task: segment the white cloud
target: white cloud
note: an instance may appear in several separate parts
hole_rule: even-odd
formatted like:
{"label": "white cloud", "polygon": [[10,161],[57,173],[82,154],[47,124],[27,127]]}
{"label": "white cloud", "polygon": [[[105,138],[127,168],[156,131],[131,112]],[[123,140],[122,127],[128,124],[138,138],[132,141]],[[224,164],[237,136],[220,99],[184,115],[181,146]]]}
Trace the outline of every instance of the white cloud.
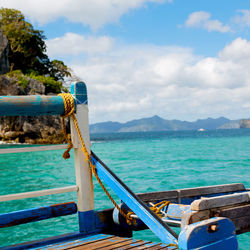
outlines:
{"label": "white cloud", "polygon": [[52,21],[56,20],[61,17],[65,18],[70,21],[75,22],[79,22],[85,25],[89,25],[93,30],[97,29],[106,24],[109,23],[117,22],[122,15],[133,9],[139,8],[145,5],[150,2],[160,3],[167,2],[172,2],[172,0],[128,0],[124,1],[118,0],[62,0],[58,1],[44,0],[1,0],[1,6],[8,8],[15,8],[20,10],[27,16],[32,20],[37,22],[40,24],[45,24]]}
{"label": "white cloud", "polygon": [[241,14],[237,16],[232,20],[236,23],[239,24],[240,24],[244,26],[250,26],[250,10],[246,10],[246,9],[244,10],[239,10],[237,11]]}
{"label": "white cloud", "polygon": [[[117,45],[114,40],[108,49],[101,52],[92,54],[87,52],[81,63],[69,65],[81,79],[87,83],[89,96],[91,122],[108,121],[106,120],[124,121],[141,117],[152,116],[156,114],[168,119],[189,119],[224,116],[231,118],[237,118],[248,117],[250,110],[249,106],[250,80],[249,64],[250,60],[250,41],[238,38],[225,46],[216,57],[202,57],[194,54],[191,49],[172,46],[155,46],[151,45],[125,46]],[[84,44],[78,44],[78,51],[83,50]],[[60,39],[54,41],[60,42]],[[98,37],[94,40],[98,41]]]}
{"label": "white cloud", "polygon": [[105,36],[99,37],[98,38],[89,36],[90,37],[85,37],[85,36],[73,33],[67,33],[62,37],[58,38],[50,39],[46,41],[48,55],[51,57],[57,56],[74,55],[72,56],[78,55],[82,53],[89,53],[87,54],[99,53],[108,51],[112,47],[113,39],[109,37]]}
{"label": "white cloud", "polygon": [[238,38],[224,48],[219,54],[220,58],[224,60],[229,60],[237,62],[239,62],[242,64],[250,64],[250,44],[248,40],[240,38]]}
{"label": "white cloud", "polygon": [[224,25],[219,21],[210,19],[211,15],[209,12],[201,11],[197,11],[199,12],[195,12],[191,13],[185,23],[186,28],[187,27],[191,27],[202,28],[211,32],[212,31],[224,32],[228,32],[231,30],[229,26],[228,25]]}
{"label": "white cloud", "polygon": [[189,27],[200,27],[200,26],[202,22],[206,22],[211,16],[211,14],[207,12],[201,11],[197,12],[194,12],[190,14],[186,22],[185,23],[186,26]]}

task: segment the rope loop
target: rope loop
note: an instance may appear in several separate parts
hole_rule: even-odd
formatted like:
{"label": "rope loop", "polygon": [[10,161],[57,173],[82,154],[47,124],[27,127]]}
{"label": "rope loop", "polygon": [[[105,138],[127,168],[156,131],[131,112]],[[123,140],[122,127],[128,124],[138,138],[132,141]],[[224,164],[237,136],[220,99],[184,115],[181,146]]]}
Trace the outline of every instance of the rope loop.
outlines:
{"label": "rope loop", "polygon": [[63,98],[64,105],[64,109],[65,111],[64,115],[61,115],[62,118],[65,118],[73,114],[75,111],[74,99],[72,95],[68,93],[61,93],[57,95],[60,96]]}

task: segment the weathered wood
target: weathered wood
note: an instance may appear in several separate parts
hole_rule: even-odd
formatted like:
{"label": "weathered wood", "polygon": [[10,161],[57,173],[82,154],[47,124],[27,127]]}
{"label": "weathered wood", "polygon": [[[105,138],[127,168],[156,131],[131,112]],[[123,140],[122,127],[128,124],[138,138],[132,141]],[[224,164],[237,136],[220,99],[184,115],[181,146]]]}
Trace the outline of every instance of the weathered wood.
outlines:
{"label": "weathered wood", "polygon": [[246,189],[242,183],[235,183],[233,184],[227,184],[212,186],[198,187],[194,188],[182,189],[179,190],[179,196],[182,197],[188,197],[206,195],[220,193],[225,193],[229,192],[242,191]]}
{"label": "weathered wood", "polygon": [[131,242],[136,243],[144,242],[141,240],[137,240],[125,239],[124,241],[112,244],[112,245],[100,248],[96,248],[102,250],[121,249],[119,248],[125,249],[123,248],[129,245],[131,248]]}
{"label": "weathered wood", "polygon": [[[236,218],[250,215],[250,204],[245,205],[236,207],[228,208],[224,209],[219,212],[219,216],[221,217]],[[250,224],[250,221],[249,222]]]}
{"label": "weathered wood", "polygon": [[30,152],[42,151],[57,150],[67,149],[67,145],[63,144],[61,145],[45,146],[28,147],[16,148],[8,148],[0,149],[0,154],[19,153]]}
{"label": "weathered wood", "polygon": [[110,246],[117,243],[122,242],[128,239],[125,238],[113,237],[112,238],[100,240],[101,241],[92,242],[88,244],[82,245],[74,248],[74,250],[84,250],[87,249],[85,250],[99,249],[97,248],[101,249],[107,246]]}
{"label": "weathered wood", "polygon": [[49,195],[64,193],[77,191],[78,189],[79,188],[75,185],[71,186],[65,187],[60,188],[50,189],[43,190],[30,192],[20,193],[15,194],[5,195],[0,196],[0,202],[15,200],[29,198],[44,196]]}
{"label": "weathered wood", "polygon": [[239,191],[244,191],[246,190],[243,184],[241,183],[236,183],[232,184],[228,184],[212,186],[199,187],[191,188],[181,189],[166,191],[155,192],[145,193],[140,193],[136,195],[143,201],[147,203],[148,202],[152,201],[152,202],[156,201],[165,200],[174,201],[178,201],[178,203],[181,203],[181,198],[188,198],[188,197],[192,198],[198,196],[222,193],[227,193]]}
{"label": "weathered wood", "polygon": [[245,216],[237,218],[233,218],[232,220],[234,224],[236,229],[236,233],[239,234],[243,233],[248,232],[250,231],[250,216],[248,215],[249,216]]}
{"label": "weathered wood", "polygon": [[162,248],[161,244],[162,246],[162,243],[155,243],[149,242],[141,246],[139,246],[136,248],[137,250],[152,249],[153,247],[157,247],[161,246]]}
{"label": "weathered wood", "polygon": [[58,249],[56,250],[65,249],[75,249],[75,247],[81,246],[85,246],[85,245],[97,242],[99,242],[105,239],[110,239],[115,237],[111,235],[100,234],[96,234],[98,235],[93,235],[77,239],[73,240],[69,240],[65,242],[48,245],[47,245],[44,247],[38,248],[41,249],[51,250]]}
{"label": "weathered wood", "polygon": [[191,205],[191,210],[196,211],[204,210],[214,208],[232,205],[234,204],[238,204],[250,201],[249,194],[249,192],[244,192],[246,193],[239,193],[226,195],[208,198],[204,198],[197,200],[193,201]]}
{"label": "weathered wood", "polygon": [[244,233],[250,231],[250,204],[245,205],[231,208],[229,208],[223,209],[217,213],[221,217],[225,217],[230,218],[233,222],[235,226],[237,235],[238,234]]}
{"label": "weathered wood", "polygon": [[[144,245],[151,242],[141,240],[137,241],[135,240],[131,240],[130,244],[127,245],[122,247],[122,250],[131,249],[139,249],[137,248],[142,247],[146,246]],[[146,248],[142,248],[144,249]]]}
{"label": "weathered wood", "polygon": [[225,207],[215,208],[204,210],[196,211],[190,212],[192,213],[185,214],[181,222],[181,227],[183,228],[187,225],[214,217],[225,217],[231,219],[235,226],[237,235],[238,234],[244,233],[250,231],[250,204],[245,204],[247,205],[239,205],[235,207],[235,206],[231,205],[230,207]]}
{"label": "weathered wood", "polygon": [[212,216],[209,215],[211,214],[210,210],[204,210],[200,211],[193,211],[190,213],[186,213],[182,219],[181,223],[181,227],[182,229],[187,225],[191,224],[204,220],[208,219]]}
{"label": "weathered wood", "polygon": [[148,202],[152,202],[162,200],[167,200],[172,201],[177,199],[178,197],[178,191],[174,190],[170,191],[155,192],[145,193],[140,193],[136,195],[143,201],[147,203]]}
{"label": "weathered wood", "polygon": [[49,206],[47,206],[36,208],[24,210],[12,212],[10,213],[0,214],[0,228],[2,228],[33,222],[47,219],[62,216],[69,215],[73,214],[77,212],[77,207],[75,202],[69,202],[67,203],[56,204]]}
{"label": "weathered wood", "polygon": [[[165,249],[170,249],[165,245],[160,243],[158,244],[150,247],[147,249],[153,250],[159,250],[162,249],[160,250]],[[146,249],[148,248],[144,248]]]}

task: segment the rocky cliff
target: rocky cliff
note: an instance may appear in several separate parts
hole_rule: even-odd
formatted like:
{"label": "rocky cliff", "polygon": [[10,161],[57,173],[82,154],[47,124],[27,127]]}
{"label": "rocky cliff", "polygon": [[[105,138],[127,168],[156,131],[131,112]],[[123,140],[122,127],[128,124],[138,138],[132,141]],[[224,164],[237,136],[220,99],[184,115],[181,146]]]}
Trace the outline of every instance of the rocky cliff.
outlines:
{"label": "rocky cliff", "polygon": [[8,55],[9,51],[8,40],[1,30],[0,31],[0,74],[4,74],[8,72],[9,72],[9,66]]}
{"label": "rocky cliff", "polygon": [[[64,142],[64,136],[62,132],[61,122],[59,116],[43,116],[39,117],[0,117],[0,141],[11,142],[25,143],[36,144],[58,144]],[[43,95],[45,94],[45,89],[44,85],[36,80],[32,79],[28,79],[28,83],[25,88],[21,86],[17,83],[17,79],[4,75],[0,75],[0,95],[32,95],[36,94]]]}

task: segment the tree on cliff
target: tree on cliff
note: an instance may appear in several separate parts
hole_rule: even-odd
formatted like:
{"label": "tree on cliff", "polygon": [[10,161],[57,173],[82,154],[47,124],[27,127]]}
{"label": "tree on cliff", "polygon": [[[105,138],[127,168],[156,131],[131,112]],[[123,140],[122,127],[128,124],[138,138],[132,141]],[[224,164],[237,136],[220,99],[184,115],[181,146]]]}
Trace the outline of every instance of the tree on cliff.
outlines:
{"label": "tree on cliff", "polygon": [[44,76],[49,76],[58,81],[62,80],[66,77],[71,75],[70,70],[62,61],[56,60],[50,61],[46,53],[46,46],[45,41],[46,37],[44,36],[43,31],[37,30],[33,28],[32,24],[26,21],[24,16],[19,10],[4,8],[0,8],[0,28],[9,41],[9,62],[12,70],[21,70],[23,74],[31,73]]}

